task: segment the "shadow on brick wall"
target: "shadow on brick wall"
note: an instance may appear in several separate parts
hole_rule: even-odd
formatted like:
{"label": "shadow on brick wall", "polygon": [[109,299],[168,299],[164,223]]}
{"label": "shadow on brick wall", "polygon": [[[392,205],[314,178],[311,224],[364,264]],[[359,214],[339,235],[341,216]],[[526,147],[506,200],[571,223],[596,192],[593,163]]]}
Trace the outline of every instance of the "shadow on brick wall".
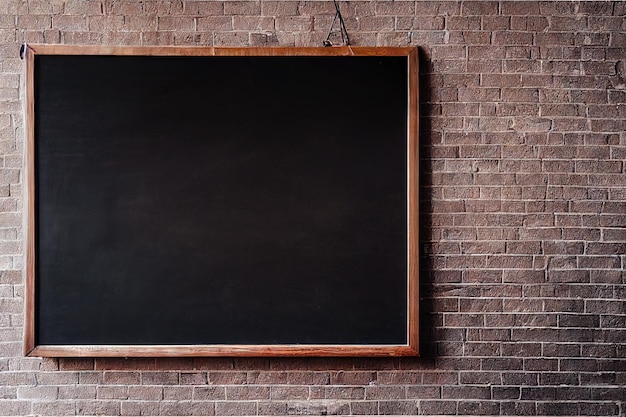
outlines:
{"label": "shadow on brick wall", "polygon": [[431,261],[423,243],[431,239],[430,232],[432,225],[432,193],[431,174],[432,170],[431,145],[437,141],[431,125],[431,108],[433,87],[431,77],[432,64],[423,48],[419,48],[419,151],[420,167],[419,165],[420,229],[420,306],[419,313],[420,335],[420,359],[403,359],[403,368],[410,368],[415,367],[424,368],[433,363],[437,352],[433,331],[435,325],[434,321],[434,304],[433,299],[427,296],[428,290],[433,284]]}

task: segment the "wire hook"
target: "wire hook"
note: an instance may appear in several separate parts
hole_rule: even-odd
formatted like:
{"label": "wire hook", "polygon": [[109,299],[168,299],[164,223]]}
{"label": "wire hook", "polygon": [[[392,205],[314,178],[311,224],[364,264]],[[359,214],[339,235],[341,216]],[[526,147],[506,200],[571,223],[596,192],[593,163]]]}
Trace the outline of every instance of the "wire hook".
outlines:
{"label": "wire hook", "polygon": [[323,45],[327,47],[330,46],[334,46],[330,40],[331,34],[333,33],[333,29],[337,20],[339,20],[340,30],[342,41],[342,45],[346,46],[350,45],[349,37],[348,34],[343,17],[342,16],[337,0],[333,0],[336,12],[330,27],[329,32],[326,38],[323,42]]}

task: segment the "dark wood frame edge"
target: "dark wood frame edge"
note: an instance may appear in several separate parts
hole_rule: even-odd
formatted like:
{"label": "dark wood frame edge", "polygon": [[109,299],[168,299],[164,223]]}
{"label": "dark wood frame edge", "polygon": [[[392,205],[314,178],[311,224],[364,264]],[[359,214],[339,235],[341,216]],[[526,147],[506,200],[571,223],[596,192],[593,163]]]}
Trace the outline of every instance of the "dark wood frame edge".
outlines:
{"label": "dark wood frame edge", "polygon": [[[419,356],[419,201],[418,197],[419,181],[418,50],[414,47],[290,47],[256,48],[151,46],[111,46],[31,44],[25,46],[25,117],[26,121],[25,180],[26,187],[24,213],[26,251],[25,274],[25,300],[24,355],[39,357],[173,357],[232,356]],[[35,227],[34,76],[34,59],[36,54],[45,55],[91,55],[184,56],[276,56],[287,55],[310,56],[406,56],[408,60],[408,135],[407,139],[408,247],[408,275],[407,279],[408,301],[407,310],[408,316],[407,345],[149,345],[107,345],[37,346],[35,334]]]}

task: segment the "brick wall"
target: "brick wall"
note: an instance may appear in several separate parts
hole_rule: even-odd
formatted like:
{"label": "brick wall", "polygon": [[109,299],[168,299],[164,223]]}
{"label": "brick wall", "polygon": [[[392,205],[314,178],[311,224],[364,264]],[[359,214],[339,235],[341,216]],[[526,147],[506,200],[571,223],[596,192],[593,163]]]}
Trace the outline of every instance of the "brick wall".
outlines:
{"label": "brick wall", "polygon": [[421,326],[423,357],[407,359],[229,359],[42,359],[21,357],[23,315],[22,158],[24,132],[20,84],[24,72],[17,53],[21,42],[91,44],[293,45],[320,46],[334,14],[331,1],[54,0],[0,0],[0,414],[212,415],[297,414],[626,415],[626,406],[626,2],[446,1],[353,1],[340,3],[354,45],[416,45],[421,52],[421,141],[422,249],[423,253]]}

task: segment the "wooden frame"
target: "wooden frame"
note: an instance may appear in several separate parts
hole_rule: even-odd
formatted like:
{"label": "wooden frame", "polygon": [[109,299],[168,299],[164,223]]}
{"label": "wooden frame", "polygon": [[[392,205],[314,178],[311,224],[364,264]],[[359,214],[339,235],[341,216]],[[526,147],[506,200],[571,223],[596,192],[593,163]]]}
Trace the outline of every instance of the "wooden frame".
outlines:
{"label": "wooden frame", "polygon": [[[25,159],[25,196],[24,214],[26,253],[25,280],[26,280],[24,354],[28,356],[61,357],[94,357],[217,356],[414,356],[418,354],[418,303],[419,297],[418,226],[418,57],[416,47],[397,47],[265,48],[166,47],[125,47],[49,45],[24,45],[26,94],[25,107],[26,124]],[[35,59],[36,55],[68,55],[205,56],[319,56],[405,56],[408,61],[408,81],[407,148],[407,211],[408,215],[407,246],[408,250],[407,303],[407,343],[400,345],[83,345],[37,345],[35,265],[37,257],[36,248],[36,226],[35,175],[36,171],[35,150],[36,143],[35,120]]]}

